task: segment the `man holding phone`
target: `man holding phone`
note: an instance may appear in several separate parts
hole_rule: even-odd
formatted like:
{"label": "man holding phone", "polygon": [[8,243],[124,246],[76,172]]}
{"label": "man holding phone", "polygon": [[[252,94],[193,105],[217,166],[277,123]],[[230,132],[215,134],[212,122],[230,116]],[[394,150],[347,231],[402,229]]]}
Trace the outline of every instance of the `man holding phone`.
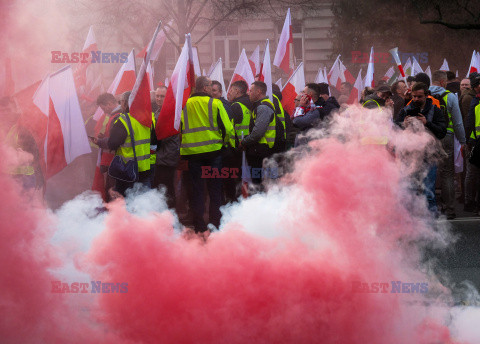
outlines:
{"label": "man holding phone", "polygon": [[[421,82],[417,82],[412,88],[412,102],[400,111],[397,123],[401,128],[415,127],[414,123],[418,121],[439,140],[445,137],[447,130],[447,125],[445,117],[441,109],[433,105],[432,100],[427,98],[428,92],[428,86]],[[437,165],[430,161],[426,161],[428,172],[424,180],[425,194],[428,204],[428,208],[436,217],[438,213],[435,196],[435,188]]]}

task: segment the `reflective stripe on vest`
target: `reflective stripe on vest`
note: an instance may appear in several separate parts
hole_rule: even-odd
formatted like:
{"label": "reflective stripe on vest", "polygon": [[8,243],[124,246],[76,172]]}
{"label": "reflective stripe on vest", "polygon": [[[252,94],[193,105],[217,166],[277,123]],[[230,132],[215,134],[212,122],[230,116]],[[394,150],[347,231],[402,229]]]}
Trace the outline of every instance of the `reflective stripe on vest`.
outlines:
{"label": "reflective stripe on vest", "polygon": [[[156,163],[156,153],[157,145],[150,145],[150,154],[151,152],[150,159],[150,164],[153,165]],[[156,122],[155,115],[152,111],[152,124],[151,131],[152,129],[151,135],[157,135],[155,134],[155,130]]]}
{"label": "reflective stripe on vest", "polygon": [[368,100],[363,103],[362,107],[366,107],[365,106],[368,102],[372,102],[376,103],[376,104],[380,110],[381,108],[381,107],[379,103],[375,100],[371,99]]}
{"label": "reflective stripe on vest", "polygon": [[448,96],[448,95],[450,92],[451,91],[446,91],[444,96],[443,99],[445,103],[446,113],[447,111],[449,121],[447,127],[447,131],[449,131],[452,133],[454,133],[453,124],[452,116],[448,110],[447,102]]}
{"label": "reflective stripe on vest", "polygon": [[277,114],[278,118],[282,123],[284,131],[284,139],[286,139],[286,128],[284,111],[283,107],[279,99],[276,95],[273,94],[272,97],[276,114]]}
{"label": "reflective stripe on vest", "polygon": [[242,122],[239,124],[235,124],[235,129],[237,136],[241,141],[243,133],[243,137],[244,137],[248,136],[250,132],[249,130],[252,113],[245,105],[239,102],[236,102],[231,105],[236,104],[237,104],[241,107],[243,115]]}
{"label": "reflective stripe on vest", "polygon": [[480,136],[480,102],[475,108],[475,127],[470,136],[471,139],[475,139],[475,133],[478,139]]}
{"label": "reflective stripe on vest", "polygon": [[[17,125],[13,125],[7,134],[6,138],[6,142],[13,148],[22,150],[22,147],[20,147],[19,140],[19,133]],[[27,165],[20,166],[16,166],[9,169],[8,173],[12,175],[32,175],[36,172],[33,166],[27,164]]]}
{"label": "reflective stripe on vest", "polygon": [[[264,135],[258,142],[260,144],[266,144],[270,147],[268,148],[273,148],[275,140],[276,134],[276,117],[274,104],[267,98],[261,101],[260,104],[264,104],[265,103],[269,104],[271,108],[273,111],[273,118],[270,122]],[[256,111],[256,107],[252,114],[253,123],[252,121],[250,126],[254,125],[257,116]]]}
{"label": "reflective stripe on vest", "polygon": [[143,125],[130,115],[129,117],[133,131],[133,135],[135,142],[135,147],[132,146],[129,127],[126,121],[126,114],[121,114],[116,121],[120,121],[124,126],[127,132],[127,136],[125,142],[116,150],[116,155],[121,156],[124,161],[133,160],[134,156],[133,148],[137,156],[138,170],[140,172],[146,171],[150,169],[150,131],[151,129]]}
{"label": "reflective stripe on vest", "polygon": [[213,115],[219,113],[219,106],[223,106],[220,100],[205,96],[196,96],[188,99],[185,107],[182,111],[181,118],[181,127],[182,139],[180,147],[180,155],[190,155],[216,151],[221,149],[223,145],[223,139],[217,123],[218,116]]}

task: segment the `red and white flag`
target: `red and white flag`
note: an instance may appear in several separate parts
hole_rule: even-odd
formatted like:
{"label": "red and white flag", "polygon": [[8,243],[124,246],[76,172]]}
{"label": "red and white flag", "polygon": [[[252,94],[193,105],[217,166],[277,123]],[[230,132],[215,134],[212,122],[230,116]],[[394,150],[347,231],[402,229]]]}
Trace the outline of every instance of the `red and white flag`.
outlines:
{"label": "red and white flag", "polygon": [[222,88],[222,95],[225,99],[227,98],[227,94],[224,82],[223,71],[222,64],[222,60],[223,59],[219,58],[212,70],[208,76],[211,80],[215,80],[217,81],[221,84]]}
{"label": "red and white flag", "polygon": [[480,69],[479,63],[478,56],[475,50],[474,50],[472,54],[470,65],[468,69],[466,77],[470,76],[468,75],[474,72],[478,72]]}
{"label": "red and white flag", "polygon": [[243,80],[247,83],[249,87],[255,80],[254,76],[244,49],[243,48],[232,76],[228,89],[230,89],[231,84],[239,80]]}
{"label": "red and white flag", "polygon": [[[164,44],[166,40],[166,35],[165,33],[169,31],[169,27],[172,25],[173,21],[171,21],[165,26],[164,26],[162,31],[160,31],[156,37],[155,42],[152,48],[152,51],[150,56],[150,60],[155,61],[158,59],[159,55]],[[141,58],[145,58],[146,56],[147,50],[149,46],[151,43],[151,41],[146,45],[142,51],[137,54],[137,57]]]}
{"label": "red and white flag", "polygon": [[152,123],[152,111],[149,80],[147,74],[147,66],[150,60],[153,44],[155,41],[161,26],[161,21],[155,31],[146,55],[142,62],[135,84],[129,98],[129,103],[130,115],[146,127],[151,127]]}
{"label": "red and white flag", "polygon": [[375,87],[374,82],[374,49],[372,45],[371,49],[369,61],[365,79],[365,83],[364,86],[367,87]]}
{"label": "red and white flag", "polygon": [[335,88],[340,89],[341,83],[346,81],[345,80],[345,76],[344,71],[341,67],[340,59],[340,55],[338,55],[330,71],[327,76],[330,85],[334,86]]}
{"label": "red and white flag", "polygon": [[351,93],[347,102],[349,104],[359,103],[361,97],[361,93],[364,87],[363,84],[363,80],[361,75],[362,69],[360,69],[356,80],[353,86]]}
{"label": "red and white flag", "polygon": [[288,10],[279,40],[277,48],[273,62],[273,66],[274,65],[283,70],[286,74],[290,75],[292,71],[290,63],[290,58],[291,44],[293,43],[292,28],[290,8]]}
{"label": "red and white flag", "polygon": [[[127,91],[131,91],[135,84],[136,79],[135,70],[135,63],[134,50],[132,50],[129,55],[127,60],[121,67],[112,83],[108,89],[107,92],[114,95],[118,95],[123,93]],[[93,117],[94,121],[99,121],[103,116],[104,114],[100,107],[98,107]]]}
{"label": "red and white flag", "polygon": [[259,80],[264,82],[267,86],[267,93],[266,95],[270,98],[268,99],[273,100],[272,81],[271,67],[270,54],[269,45],[269,41],[267,38],[266,42],[263,62],[262,63],[261,73],[259,79]]}
{"label": "red and white flag", "polygon": [[347,82],[351,84],[352,86],[356,79],[353,76],[344,65],[340,59],[339,61],[340,65],[340,69],[343,73],[343,82]]}
{"label": "red and white flag", "polygon": [[305,83],[304,66],[302,61],[286,83],[282,91],[282,105],[285,110],[288,114],[293,115],[295,109],[295,105],[294,101],[297,95],[298,95],[305,89]]}
{"label": "red and white flag", "polygon": [[449,67],[447,60],[444,58],[442,65],[439,70],[444,71],[448,71],[450,70]]}
{"label": "red and white flag", "polygon": [[391,66],[387,71],[382,79],[383,81],[387,81],[390,80],[395,73],[393,66]]}
{"label": "red and white flag", "polygon": [[249,59],[249,63],[251,67],[253,75],[256,76],[260,71],[260,47],[258,44],[257,46],[253,52],[252,53]]}
{"label": "red and white flag", "polygon": [[84,63],[77,63],[73,71],[74,75],[75,84],[77,88],[81,94],[78,95],[81,96],[86,93],[87,81],[87,69],[92,63],[92,58],[91,51],[97,51],[98,49],[93,29],[93,26],[90,26],[84,46],[81,53],[86,53],[89,55],[87,59],[88,62]]}
{"label": "red and white flag", "polygon": [[73,73],[70,66],[66,66],[58,71],[49,75],[44,79],[34,95],[33,102],[48,119],[47,124],[46,136],[44,146],[44,154],[46,169],[45,177],[48,179],[60,171],[79,156],[91,152],[75,87]]}
{"label": "red and white flag", "polygon": [[169,82],[164,102],[157,120],[156,133],[158,139],[163,139],[178,134],[180,130],[181,118],[181,113],[192,90],[195,86],[195,77],[194,72],[191,42],[190,34],[187,34],[183,48]]}

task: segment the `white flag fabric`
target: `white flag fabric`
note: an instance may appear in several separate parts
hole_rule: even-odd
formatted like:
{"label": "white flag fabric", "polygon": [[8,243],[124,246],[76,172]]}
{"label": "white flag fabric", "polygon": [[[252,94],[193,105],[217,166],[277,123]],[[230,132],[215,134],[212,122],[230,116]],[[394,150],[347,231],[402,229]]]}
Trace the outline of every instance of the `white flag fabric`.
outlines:
{"label": "white flag fabric", "polygon": [[361,75],[362,71],[362,69],[360,69],[360,70],[357,77],[352,89],[352,92],[349,99],[348,103],[350,103],[359,102],[361,97],[361,93],[364,88],[363,80]]}
{"label": "white flag fabric", "polygon": [[202,75],[201,72],[200,64],[199,60],[197,47],[193,47],[192,45],[193,58],[193,62],[195,75],[196,77],[200,77]]}
{"label": "white flag fabric", "polygon": [[372,45],[371,49],[368,66],[365,79],[365,87],[370,87],[374,88],[375,87],[374,82],[374,49]]}
{"label": "white flag fabric", "polygon": [[413,60],[412,67],[412,76],[414,76],[418,74],[419,73],[423,73],[423,71],[421,67],[415,57],[413,55],[412,60]]}
{"label": "white flag fabric", "polygon": [[283,87],[282,84],[282,80],[280,77],[275,83],[280,89],[281,91]]}
{"label": "white flag fabric", "polygon": [[327,83],[328,85],[328,80],[325,73],[324,72],[324,68],[322,68],[320,67],[315,78],[314,82],[317,83]]}
{"label": "white flag fabric", "polygon": [[150,92],[154,90],[154,81],[153,83],[154,75],[154,70],[153,66],[152,61],[149,61],[146,71],[149,83]]}
{"label": "white flag fabric", "polygon": [[217,62],[214,66],[211,72],[208,76],[211,80],[214,80],[219,81],[222,87],[222,95],[225,99],[227,98],[227,94],[224,82],[223,71],[222,64],[222,60],[220,57]]}
{"label": "white flag fabric", "polygon": [[263,66],[260,78],[260,80],[264,82],[267,86],[267,95],[272,102],[273,98],[272,85],[271,62],[270,59],[269,40],[267,39],[266,41],[264,57],[263,62]]}
{"label": "white flag fabric", "polygon": [[450,70],[448,64],[447,60],[444,58],[442,65],[439,70],[444,71],[448,71]]}
{"label": "white flag fabric", "polygon": [[428,65],[425,71],[425,72],[429,77],[431,82],[432,76],[430,65],[429,67]]}
{"label": "white flag fabric", "polygon": [[290,45],[293,41],[291,26],[291,18],[290,7],[288,10],[279,40],[273,63],[277,67],[283,70],[286,74],[290,74],[291,70],[290,63]]}

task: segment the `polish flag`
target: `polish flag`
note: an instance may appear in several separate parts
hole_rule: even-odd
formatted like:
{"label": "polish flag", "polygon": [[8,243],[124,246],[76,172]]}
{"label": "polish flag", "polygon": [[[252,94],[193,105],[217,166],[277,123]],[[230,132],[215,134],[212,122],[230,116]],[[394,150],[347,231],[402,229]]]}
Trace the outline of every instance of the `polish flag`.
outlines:
{"label": "polish flag", "polygon": [[287,11],[287,13],[281,34],[279,40],[275,56],[272,64],[283,70],[286,74],[291,75],[292,69],[290,66],[290,56],[291,44],[293,43],[292,28],[290,9],[290,7]]}
{"label": "polish flag", "polygon": [[439,70],[444,71],[448,71],[450,70],[449,67],[447,60],[444,58],[442,65]]}
{"label": "polish flag", "polygon": [[374,50],[372,45],[371,49],[369,61],[366,74],[365,81],[365,87],[375,87],[374,84]]}
{"label": "polish flag", "polygon": [[[132,50],[129,55],[127,60],[121,67],[112,83],[108,89],[107,92],[115,95],[119,95],[127,91],[131,91],[134,87],[136,78],[135,71],[135,63],[134,50]],[[98,122],[104,115],[104,114],[100,107],[98,107],[92,119]]]}
{"label": "polish flag", "polygon": [[193,63],[193,53],[191,45],[191,39],[190,34],[187,34],[183,48],[169,82],[165,99],[158,118],[156,128],[156,135],[159,140],[178,134],[180,130],[181,118],[181,113],[191,92],[195,86],[195,79]]}
{"label": "polish flag", "polygon": [[330,71],[327,76],[330,85],[334,86],[335,88],[340,89],[341,83],[346,81],[345,80],[345,76],[344,71],[341,67],[340,59],[340,55],[338,55]]}
{"label": "polish flag", "polygon": [[59,172],[76,158],[81,155],[90,153],[91,151],[84,125],[79,103],[75,87],[73,73],[70,66],[66,66],[58,71],[49,75],[44,79],[34,95],[33,102],[47,119],[46,137],[44,143],[44,155],[46,170],[45,177],[48,179]]}
{"label": "polish flag", "polygon": [[393,66],[389,68],[382,79],[384,81],[388,81],[393,76],[395,72]]}
{"label": "polish flag", "polygon": [[264,81],[267,86],[267,93],[266,95],[270,98],[268,99],[273,100],[272,83],[271,67],[270,54],[269,45],[269,41],[267,38],[266,42],[263,62],[262,63],[262,67],[260,77],[260,81]]}
{"label": "polish flag", "polygon": [[360,69],[356,80],[353,86],[351,93],[347,102],[348,104],[352,104],[359,103],[361,97],[361,93],[364,87],[363,84],[363,80],[361,75],[362,69]]}
{"label": "polish flag", "polygon": [[[151,62],[152,61],[157,61],[162,48],[166,40],[166,31],[168,34],[169,30],[169,29],[173,22],[171,20],[167,25],[163,27],[163,30],[159,32],[155,40],[150,57]],[[145,58],[146,56],[147,50],[148,48],[151,43],[151,41],[150,40],[149,44],[144,47],[142,51],[138,53],[136,57],[141,58]]]}
{"label": "polish flag", "polygon": [[418,74],[419,73],[423,73],[423,71],[421,67],[415,57],[413,55],[412,60],[413,60],[412,67],[412,76],[414,76]]}
{"label": "polish flag", "polygon": [[249,59],[249,63],[251,67],[253,75],[256,76],[260,71],[260,48],[258,44],[257,46],[251,55]]}
{"label": "polish flag", "polygon": [[222,60],[223,59],[219,58],[212,70],[208,76],[211,80],[215,80],[217,81],[221,84],[222,88],[222,95],[225,99],[227,98],[227,94],[224,82],[223,71],[222,64]]}
{"label": "polish flag", "polygon": [[232,76],[228,89],[230,89],[231,84],[239,80],[243,80],[246,81],[249,87],[255,80],[254,76],[244,49],[243,48]]}
{"label": "polish flag", "polygon": [[474,50],[472,54],[470,65],[468,69],[466,77],[470,76],[468,75],[474,72],[478,72],[479,71],[478,58],[476,51]]}
{"label": "polish flag", "polygon": [[343,71],[343,78],[345,81],[343,82],[347,82],[351,84],[352,85],[356,80],[353,76],[344,65],[341,60],[339,60],[340,66],[341,71]]}
{"label": "polish flag", "polygon": [[430,80],[432,79],[432,75],[430,66],[427,66],[426,71],[425,69],[425,73],[429,76]]}
{"label": "polish flag", "polygon": [[91,64],[92,58],[91,51],[98,51],[96,40],[93,29],[93,26],[90,26],[84,46],[81,53],[88,53],[89,55],[87,63],[77,63],[73,71],[74,75],[75,84],[77,88],[81,92],[80,96],[82,96],[87,86],[87,69]]}
{"label": "polish flag", "polygon": [[303,62],[301,62],[286,83],[282,91],[282,105],[285,110],[292,116],[295,110],[295,105],[294,101],[296,96],[302,92],[305,87],[305,83],[304,68]]}
{"label": "polish flag", "polygon": [[315,79],[314,82],[318,84],[319,83],[327,83],[328,85],[328,80],[324,70],[320,67],[318,71]]}
{"label": "polish flag", "polygon": [[146,55],[143,60],[132,91],[129,98],[129,103],[130,115],[137,120],[141,124],[149,128],[152,126],[152,112],[149,81],[147,74],[147,66],[150,60],[153,44],[155,41],[161,26],[161,21],[155,31]]}

